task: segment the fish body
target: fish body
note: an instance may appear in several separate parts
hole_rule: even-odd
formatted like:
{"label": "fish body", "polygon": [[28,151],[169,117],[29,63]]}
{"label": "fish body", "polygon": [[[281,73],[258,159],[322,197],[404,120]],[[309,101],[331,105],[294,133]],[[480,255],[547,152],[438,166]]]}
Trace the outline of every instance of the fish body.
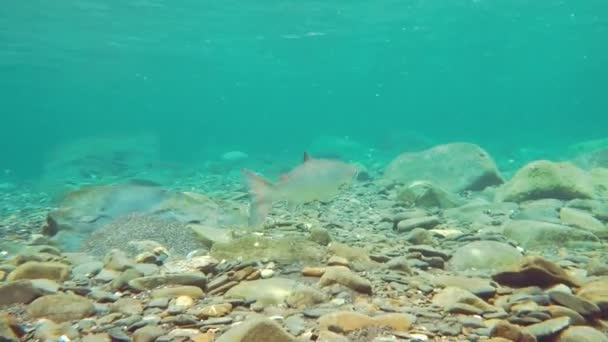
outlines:
{"label": "fish body", "polygon": [[357,168],[353,165],[336,160],[312,158],[305,152],[304,162],[286,174],[282,175],[280,181],[275,184],[257,175],[249,170],[243,170],[249,187],[249,191],[252,198],[249,223],[252,227],[262,223],[274,203],[280,201],[287,201],[290,208],[317,200],[322,201],[330,200],[338,194],[342,186],[351,182],[358,172]]}

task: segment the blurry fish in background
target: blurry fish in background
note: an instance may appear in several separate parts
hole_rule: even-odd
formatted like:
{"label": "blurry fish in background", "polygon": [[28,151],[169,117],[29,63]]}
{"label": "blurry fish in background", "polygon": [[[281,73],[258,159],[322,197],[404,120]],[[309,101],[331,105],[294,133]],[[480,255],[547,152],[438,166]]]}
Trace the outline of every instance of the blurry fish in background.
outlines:
{"label": "blurry fish in background", "polygon": [[281,176],[280,181],[275,184],[266,179],[259,176],[250,170],[244,169],[243,172],[249,188],[249,192],[252,199],[250,211],[249,226],[259,226],[271,210],[273,203],[280,201],[287,201],[290,208],[317,200],[322,201],[330,200],[338,194],[342,186],[350,183],[357,176],[358,168],[351,164],[336,160],[311,158],[308,153],[304,153],[304,162],[289,172]]}

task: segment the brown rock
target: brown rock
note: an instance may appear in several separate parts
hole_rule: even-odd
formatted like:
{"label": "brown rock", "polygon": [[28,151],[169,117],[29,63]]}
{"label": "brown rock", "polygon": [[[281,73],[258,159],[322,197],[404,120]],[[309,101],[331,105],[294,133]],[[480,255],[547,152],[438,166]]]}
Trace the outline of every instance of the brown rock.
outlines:
{"label": "brown rock", "polygon": [[232,311],[232,304],[228,303],[223,303],[221,304],[215,304],[203,307],[198,313],[197,316],[201,318],[214,317],[220,317],[224,316],[228,314]]}
{"label": "brown rock", "polygon": [[516,325],[510,323],[506,321],[498,321],[494,326],[491,331],[490,336],[503,338],[509,341],[524,342],[536,342],[536,338],[522,328]]}
{"label": "brown rock", "polygon": [[562,268],[556,264],[541,257],[534,256],[530,257],[526,257],[517,269],[505,271],[494,274],[492,278],[499,283],[507,286],[518,287],[534,286],[547,287],[558,284],[564,284],[577,287],[580,286],[580,281],[570,275]]}
{"label": "brown rock", "polygon": [[70,266],[62,263],[54,262],[44,262],[30,261],[20,265],[8,275],[8,281],[12,281],[28,279],[48,279],[61,282],[67,279],[70,274]]}
{"label": "brown rock", "polygon": [[64,294],[55,294],[41,297],[35,300],[27,307],[27,314],[33,318],[47,318],[58,323],[76,320],[84,318],[94,314],[95,310],[94,305],[87,299],[81,296]]}
{"label": "brown rock", "polygon": [[312,277],[322,277],[325,272],[325,268],[317,267],[304,267],[302,271],[302,275]]}
{"label": "brown rock", "polygon": [[574,326],[568,328],[559,335],[556,341],[559,342],[608,342],[608,336],[605,334],[591,327],[583,326]]}
{"label": "brown rock", "polygon": [[319,281],[319,286],[323,287],[335,284],[339,284],[350,288],[356,291],[367,294],[372,294],[372,287],[370,282],[351,271],[347,267],[341,266],[331,266],[326,268],[326,271]]}
{"label": "brown rock", "polygon": [[240,324],[234,326],[218,338],[216,342],[258,342],[262,341],[267,342],[292,342],[296,339],[289,334],[275,322],[266,318],[252,318],[254,319],[249,319]]}
{"label": "brown rock", "polygon": [[170,287],[159,289],[152,291],[151,296],[153,298],[160,298],[165,297],[170,298],[182,296],[186,296],[190,297],[194,299],[198,299],[203,298],[204,294],[203,290],[199,287],[195,286],[178,286],[176,287]]}
{"label": "brown rock", "polygon": [[154,342],[157,338],[166,334],[166,331],[162,327],[158,326],[151,325],[147,325],[135,331],[132,337],[134,342]]}

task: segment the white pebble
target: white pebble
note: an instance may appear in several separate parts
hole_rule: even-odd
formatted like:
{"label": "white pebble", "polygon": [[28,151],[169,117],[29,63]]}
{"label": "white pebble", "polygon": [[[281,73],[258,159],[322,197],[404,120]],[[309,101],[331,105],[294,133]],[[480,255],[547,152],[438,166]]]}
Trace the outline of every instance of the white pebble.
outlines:
{"label": "white pebble", "polygon": [[263,269],[260,274],[261,278],[265,279],[270,278],[274,275],[274,270],[270,269]]}

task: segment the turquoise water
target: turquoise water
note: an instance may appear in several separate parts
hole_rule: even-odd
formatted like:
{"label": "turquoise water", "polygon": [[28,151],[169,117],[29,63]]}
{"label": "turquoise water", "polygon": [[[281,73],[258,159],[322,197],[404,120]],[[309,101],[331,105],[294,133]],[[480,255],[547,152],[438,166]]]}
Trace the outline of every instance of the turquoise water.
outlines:
{"label": "turquoise water", "polygon": [[298,155],[319,135],[344,136],[389,155],[439,143],[461,140],[480,144],[496,156],[508,158],[522,147],[556,155],[568,144],[606,136],[608,67],[608,2],[601,0],[571,1],[242,1],[6,1],[0,5],[0,72],[2,168],[19,177],[40,177],[51,153],[60,145],[87,137],[148,135],[156,138],[163,162],[199,162],[233,149],[267,156]]}

